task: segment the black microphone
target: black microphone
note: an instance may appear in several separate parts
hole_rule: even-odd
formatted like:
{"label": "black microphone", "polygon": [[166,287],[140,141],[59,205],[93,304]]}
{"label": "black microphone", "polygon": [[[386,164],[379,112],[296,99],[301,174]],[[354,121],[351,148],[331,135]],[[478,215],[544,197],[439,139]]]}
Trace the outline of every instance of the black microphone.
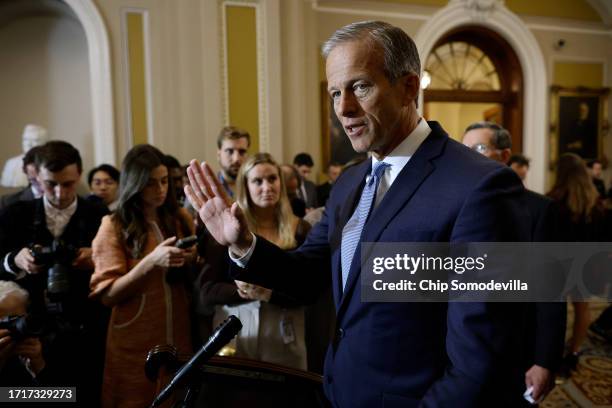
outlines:
{"label": "black microphone", "polygon": [[214,332],[200,349],[175,375],[168,385],[162,390],[152,403],[151,408],[157,407],[165,400],[169,397],[179,383],[186,379],[192,371],[197,369],[206,361],[214,355],[234,337],[242,328],[242,323],[236,316],[230,315]]}

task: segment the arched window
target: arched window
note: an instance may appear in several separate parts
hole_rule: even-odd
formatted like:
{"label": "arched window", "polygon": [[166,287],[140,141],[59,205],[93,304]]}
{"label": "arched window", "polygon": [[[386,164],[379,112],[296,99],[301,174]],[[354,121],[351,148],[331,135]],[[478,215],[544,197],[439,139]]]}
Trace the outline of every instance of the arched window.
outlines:
{"label": "arched window", "polygon": [[507,128],[512,135],[514,152],[522,152],[522,125],[523,83],[521,66],[513,49],[500,35],[483,27],[467,26],[453,30],[440,39],[430,54],[426,57],[421,85],[424,89],[424,115],[427,119],[440,120],[452,137],[460,140],[467,125],[477,121],[487,120],[495,122]]}
{"label": "arched window", "polygon": [[479,48],[466,42],[448,42],[436,48],[429,56],[426,62],[425,71],[430,78],[429,89],[465,91],[500,91],[500,80],[496,69],[489,57]]}

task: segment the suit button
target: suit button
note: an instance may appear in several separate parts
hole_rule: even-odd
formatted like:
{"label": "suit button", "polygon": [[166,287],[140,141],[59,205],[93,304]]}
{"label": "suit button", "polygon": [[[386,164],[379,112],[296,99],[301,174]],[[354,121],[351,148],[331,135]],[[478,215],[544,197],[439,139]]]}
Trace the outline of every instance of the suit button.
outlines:
{"label": "suit button", "polygon": [[338,338],[341,339],[344,337],[345,333],[344,329],[343,328],[339,328],[338,331]]}

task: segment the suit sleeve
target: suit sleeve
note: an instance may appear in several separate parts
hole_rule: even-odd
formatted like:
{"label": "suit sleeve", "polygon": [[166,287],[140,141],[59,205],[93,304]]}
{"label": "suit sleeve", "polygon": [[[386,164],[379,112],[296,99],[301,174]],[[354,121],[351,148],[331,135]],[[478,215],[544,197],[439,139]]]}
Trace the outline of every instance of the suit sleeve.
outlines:
{"label": "suit sleeve", "polygon": [[[565,333],[567,314],[566,302],[541,302],[534,305],[534,317],[535,325],[533,328],[533,333],[528,333],[529,338],[533,339],[534,355],[534,363],[555,372],[558,368],[562,359],[565,341]],[[543,213],[538,219],[538,223],[534,236],[534,242],[554,242],[557,236],[557,229],[559,225],[558,207],[551,201],[548,205],[543,208]]]}
{"label": "suit sleeve", "polygon": [[[450,302],[448,306],[446,347],[448,363],[444,373],[428,390],[421,403],[420,407],[452,407],[495,406],[495,401],[520,399],[523,376],[521,363],[522,337],[525,312],[525,305],[517,303]],[[506,168],[499,168],[488,175],[469,195],[458,216],[451,237],[451,242],[530,241],[530,229],[529,214],[519,198],[524,190],[516,175]]]}
{"label": "suit sleeve", "polygon": [[298,303],[307,304],[315,302],[324,289],[331,282],[330,249],[327,236],[328,226],[327,215],[325,211],[320,222],[311,229],[305,241],[296,251],[285,251],[259,236],[253,253],[246,268],[241,268],[231,261],[230,274],[233,278],[249,282],[272,289],[292,298]]}
{"label": "suit sleeve", "polygon": [[26,216],[19,205],[11,205],[0,211],[0,280],[15,280],[16,274],[5,268],[5,263],[7,256],[10,256],[13,260],[18,251],[29,244],[27,236],[28,225],[26,225],[27,222],[31,223],[30,217]]}

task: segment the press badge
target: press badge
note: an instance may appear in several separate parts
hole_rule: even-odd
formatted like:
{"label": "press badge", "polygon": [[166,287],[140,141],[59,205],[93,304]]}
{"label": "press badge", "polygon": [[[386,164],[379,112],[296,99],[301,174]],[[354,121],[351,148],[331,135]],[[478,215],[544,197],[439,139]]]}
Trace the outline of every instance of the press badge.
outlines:
{"label": "press badge", "polygon": [[295,342],[295,334],[293,322],[291,317],[283,314],[280,324],[280,329],[282,338],[284,344],[289,344]]}

